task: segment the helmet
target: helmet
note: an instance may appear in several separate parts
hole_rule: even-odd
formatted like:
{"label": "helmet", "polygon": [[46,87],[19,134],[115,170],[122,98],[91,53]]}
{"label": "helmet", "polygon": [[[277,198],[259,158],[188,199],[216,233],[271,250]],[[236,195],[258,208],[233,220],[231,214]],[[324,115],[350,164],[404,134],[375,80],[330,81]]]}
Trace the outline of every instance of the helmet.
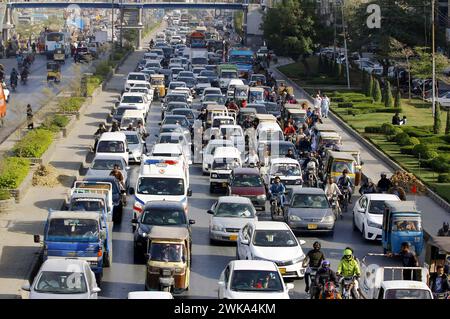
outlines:
{"label": "helmet", "polygon": [[321,267],[326,269],[330,267],[330,262],[327,260],[323,260],[321,264]]}
{"label": "helmet", "polygon": [[343,253],[344,256],[352,256],[353,253],[351,249],[350,248],[346,248]]}

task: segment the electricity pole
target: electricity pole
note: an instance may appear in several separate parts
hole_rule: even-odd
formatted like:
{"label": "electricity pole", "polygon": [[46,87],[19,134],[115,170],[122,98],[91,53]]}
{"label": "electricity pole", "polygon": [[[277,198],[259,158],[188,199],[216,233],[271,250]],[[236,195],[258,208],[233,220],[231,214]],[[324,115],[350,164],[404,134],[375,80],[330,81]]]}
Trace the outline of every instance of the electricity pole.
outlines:
{"label": "electricity pole", "polygon": [[111,34],[111,58],[113,58],[114,52],[114,45],[115,47],[114,40],[114,0],[112,0],[112,4],[111,21],[112,24],[111,29],[112,33]]}
{"label": "electricity pole", "polygon": [[432,112],[434,118],[436,115],[436,103],[435,98],[436,78],[435,51],[435,19],[434,4],[434,0],[431,0],[431,6],[432,14],[431,18],[432,26]]}
{"label": "electricity pole", "polygon": [[350,82],[349,71],[348,54],[346,36],[346,32],[344,14],[344,0],[342,0],[341,3],[342,20],[342,24],[344,41],[345,60],[346,64],[346,68],[347,86],[349,90],[350,88]]}

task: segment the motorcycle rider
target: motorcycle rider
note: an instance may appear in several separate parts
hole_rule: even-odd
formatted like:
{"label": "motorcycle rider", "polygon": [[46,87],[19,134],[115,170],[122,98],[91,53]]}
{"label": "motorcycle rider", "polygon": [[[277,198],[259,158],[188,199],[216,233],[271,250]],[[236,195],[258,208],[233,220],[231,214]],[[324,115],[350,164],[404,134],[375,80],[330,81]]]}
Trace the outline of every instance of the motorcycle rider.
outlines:
{"label": "motorcycle rider", "polygon": [[328,176],[327,179],[327,183],[325,186],[325,191],[327,198],[330,203],[331,204],[334,197],[337,196],[339,199],[339,196],[342,196],[342,194],[339,188],[335,182],[334,184],[333,178],[330,176]]}
{"label": "motorcycle rider", "polygon": [[124,176],[120,169],[119,165],[117,164],[115,164],[112,171],[111,171],[109,175],[112,176],[114,176],[118,181],[122,189],[125,190]]}
{"label": "motorcycle rider", "polygon": [[10,76],[10,82],[11,86],[17,86],[18,78],[18,73],[15,68],[13,68]]}
{"label": "motorcycle rider", "polygon": [[284,199],[284,194],[286,191],[286,189],[283,183],[281,183],[281,180],[279,176],[276,176],[274,180],[274,184],[273,182],[270,187],[269,192],[270,197],[274,196],[278,196],[280,201],[279,204],[282,209],[284,207],[284,203],[285,197]]}
{"label": "motorcycle rider", "polygon": [[95,139],[94,146],[94,150],[95,152],[98,142],[98,141],[102,134],[108,131],[106,127],[102,122],[100,125],[99,123],[99,127],[94,134]]}
{"label": "motorcycle rider", "polygon": [[313,243],[313,249],[309,251],[306,255],[306,259],[307,257],[309,261],[308,263],[308,267],[305,273],[305,282],[306,286],[305,288],[305,292],[309,292],[310,286],[310,278],[311,268],[315,269],[319,268],[323,260],[325,260],[325,256],[323,252],[321,250],[321,245],[319,241],[317,241]]}
{"label": "motorcycle rider", "polygon": [[392,182],[385,176],[387,176],[386,173],[382,173],[381,175],[381,179],[378,181],[377,186],[379,191],[383,193],[388,191],[392,186]]}
{"label": "motorcycle rider", "polygon": [[347,188],[349,192],[349,203],[351,203],[351,197],[353,184],[349,176],[348,175],[348,170],[346,169],[344,169],[341,176],[339,178],[337,182],[337,186],[338,185],[340,189]]}
{"label": "motorcycle rider", "polygon": [[285,127],[284,132],[283,132],[286,137],[289,137],[290,135],[294,135],[296,132],[295,128],[291,122],[288,122],[287,126]]}
{"label": "motorcycle rider", "polygon": [[284,156],[287,158],[295,159],[295,156],[292,149],[288,149],[287,154]]}
{"label": "motorcycle rider", "polygon": [[366,183],[363,184],[360,189],[359,192],[361,195],[365,194],[378,193],[377,187],[376,186],[370,178],[368,178]]}
{"label": "motorcycle rider", "polygon": [[315,295],[316,299],[318,299],[321,289],[329,282],[337,283],[337,278],[336,274],[330,267],[330,262],[326,260],[323,260],[319,269],[316,274],[315,281],[315,285],[317,288]]}
{"label": "motorcycle rider", "polygon": [[[351,292],[354,298],[358,299],[359,295],[358,290],[358,280],[361,274],[360,268],[356,259],[353,255],[353,252],[351,248],[347,247],[343,252],[343,256],[340,261],[338,267],[336,274],[345,278],[352,277],[356,277]],[[343,290],[343,281],[341,281],[341,295]]]}
{"label": "motorcycle rider", "polygon": [[21,78],[22,82],[24,82],[25,83],[28,77],[29,73],[28,67],[24,67],[21,73]]}
{"label": "motorcycle rider", "polygon": [[450,236],[449,223],[444,222],[442,228],[438,230],[437,236]]}

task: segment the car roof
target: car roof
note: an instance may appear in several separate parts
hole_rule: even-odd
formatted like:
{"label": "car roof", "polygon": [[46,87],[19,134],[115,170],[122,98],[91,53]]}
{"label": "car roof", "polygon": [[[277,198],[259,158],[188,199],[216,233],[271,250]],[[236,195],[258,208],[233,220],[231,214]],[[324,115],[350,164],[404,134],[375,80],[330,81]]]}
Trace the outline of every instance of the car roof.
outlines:
{"label": "car roof", "polygon": [[288,225],[283,222],[273,221],[255,221],[254,223],[253,221],[254,228],[257,230],[288,230],[290,229]]}
{"label": "car roof", "polygon": [[180,144],[176,143],[158,143],[153,146],[153,152],[159,153],[163,152],[167,153],[171,151],[174,151],[173,154],[177,154],[182,151]]}
{"label": "car roof", "polygon": [[242,167],[244,168],[234,168],[233,170],[233,174],[235,175],[239,174],[260,175],[260,173],[258,169],[256,168],[246,167]]}
{"label": "car roof", "polygon": [[370,200],[387,200],[391,201],[400,200],[398,196],[394,194],[393,194],[373,193],[371,194],[367,194],[363,195],[365,196]]}
{"label": "car roof", "polygon": [[91,219],[95,220],[99,219],[99,216],[98,212],[75,211],[74,211],[51,211],[49,214],[49,218],[53,218],[52,219],[56,218],[71,219],[69,218],[87,219]]}
{"label": "car roof", "polygon": [[174,239],[184,239],[189,238],[189,233],[188,229],[184,226],[153,226],[150,231],[148,235],[150,238],[155,239],[169,239],[167,240]]}
{"label": "car roof", "polygon": [[418,281],[398,280],[391,280],[387,281],[383,281],[382,285],[386,288],[384,289],[410,289],[414,288],[419,289],[429,290],[429,288],[426,284],[426,283]]}
{"label": "car roof", "polygon": [[184,210],[183,204],[182,203],[178,201],[162,200],[157,200],[153,201],[147,202],[144,208],[144,210],[158,208],[171,208],[169,209],[178,208]]}
{"label": "car roof", "polygon": [[115,141],[119,140],[122,141],[126,140],[126,138],[123,132],[104,132],[100,137],[99,141]]}
{"label": "car roof", "polygon": [[221,196],[217,198],[218,203],[237,203],[252,204],[250,199],[246,197],[238,196]]}
{"label": "car roof", "polygon": [[123,156],[115,154],[101,154],[103,153],[96,155],[92,161],[93,162],[98,159],[102,159],[109,160],[107,159],[116,160],[120,160],[124,162],[125,162]]}
{"label": "car roof", "polygon": [[271,164],[295,164],[299,165],[299,162],[297,160],[290,158],[284,157],[286,158],[277,158],[271,159]]}
{"label": "car roof", "polygon": [[303,188],[294,189],[292,195],[297,194],[325,194],[324,190],[320,188],[302,187]]}
{"label": "car roof", "polygon": [[82,267],[88,263],[84,260],[80,259],[47,259],[42,265],[40,269],[40,271],[68,271],[69,267],[72,265],[76,265],[80,266],[80,270],[84,268]]}
{"label": "car roof", "polygon": [[258,260],[233,260],[231,262],[233,270],[257,270],[278,271],[277,267],[274,263],[270,261]]}

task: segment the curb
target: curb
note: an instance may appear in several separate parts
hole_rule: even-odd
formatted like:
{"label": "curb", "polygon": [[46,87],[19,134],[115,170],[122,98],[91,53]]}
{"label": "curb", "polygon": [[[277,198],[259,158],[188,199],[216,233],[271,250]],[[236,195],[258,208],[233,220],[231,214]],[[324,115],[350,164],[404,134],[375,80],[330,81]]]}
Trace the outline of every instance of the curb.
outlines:
{"label": "curb", "polygon": [[[392,170],[398,170],[407,171],[402,167],[390,158],[375,146],[369,141],[363,137],[339,117],[330,109],[329,115],[331,119],[335,121],[340,128],[366,147],[368,151],[372,153],[384,163],[388,165]],[[427,195],[437,204],[441,207],[445,209],[450,214],[450,205],[447,201],[437,194],[426,185],[424,184],[427,191]],[[307,99],[311,101],[313,100],[309,94],[302,88],[297,84],[286,76],[280,71],[275,66],[274,70],[285,78],[287,82],[301,92]]]}

